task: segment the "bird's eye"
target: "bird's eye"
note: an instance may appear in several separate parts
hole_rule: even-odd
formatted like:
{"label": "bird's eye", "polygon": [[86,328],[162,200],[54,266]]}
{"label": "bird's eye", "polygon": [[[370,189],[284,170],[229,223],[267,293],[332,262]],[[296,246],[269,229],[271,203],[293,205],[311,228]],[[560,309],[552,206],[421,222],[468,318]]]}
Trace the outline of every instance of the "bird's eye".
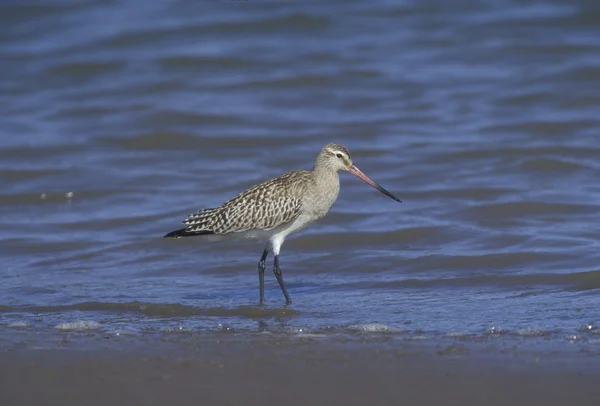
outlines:
{"label": "bird's eye", "polygon": [[342,154],[341,153],[337,153],[336,156],[338,158],[342,158]]}

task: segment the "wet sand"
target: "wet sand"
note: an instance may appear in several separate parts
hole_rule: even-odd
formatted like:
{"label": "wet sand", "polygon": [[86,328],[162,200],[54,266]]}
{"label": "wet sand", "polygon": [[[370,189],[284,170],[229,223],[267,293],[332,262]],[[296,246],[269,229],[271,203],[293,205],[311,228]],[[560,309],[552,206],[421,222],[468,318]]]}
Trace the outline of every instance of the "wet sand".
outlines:
{"label": "wet sand", "polygon": [[565,405],[597,405],[600,397],[600,368],[595,357],[576,362],[567,358],[524,356],[421,352],[398,346],[365,345],[357,343],[343,344],[318,342],[296,343],[273,340],[257,341],[240,340],[227,342],[198,342],[185,346],[160,343],[138,347],[132,344],[97,350],[59,349],[16,349],[0,353],[0,404],[4,406],[21,405],[260,405]]}

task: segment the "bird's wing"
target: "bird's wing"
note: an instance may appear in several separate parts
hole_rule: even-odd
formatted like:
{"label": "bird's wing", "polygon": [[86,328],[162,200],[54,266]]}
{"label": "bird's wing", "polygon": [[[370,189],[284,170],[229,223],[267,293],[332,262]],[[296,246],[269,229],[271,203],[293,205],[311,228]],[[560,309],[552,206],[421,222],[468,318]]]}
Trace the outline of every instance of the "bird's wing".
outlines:
{"label": "bird's wing", "polygon": [[302,185],[296,181],[305,176],[301,171],[294,171],[253,187],[217,208],[204,210],[188,216],[182,223],[187,225],[186,232],[202,232],[208,231],[218,234],[236,233],[252,230],[269,230],[294,220],[300,214],[302,203],[297,189]]}

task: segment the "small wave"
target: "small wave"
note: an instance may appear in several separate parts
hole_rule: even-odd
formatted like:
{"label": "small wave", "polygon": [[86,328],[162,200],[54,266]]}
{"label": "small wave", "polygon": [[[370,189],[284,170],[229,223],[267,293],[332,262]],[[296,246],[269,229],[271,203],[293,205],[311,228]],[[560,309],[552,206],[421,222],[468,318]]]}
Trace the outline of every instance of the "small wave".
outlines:
{"label": "small wave", "polygon": [[554,203],[531,201],[520,201],[516,202],[509,202],[488,204],[477,206],[473,206],[463,209],[463,214],[466,218],[486,220],[491,218],[496,220],[503,219],[509,219],[538,217],[552,215],[558,215],[562,216],[575,214],[577,215],[594,214],[598,213],[598,208],[596,205],[584,204]]}
{"label": "small wave", "polygon": [[[166,149],[190,149],[202,154],[207,142],[207,137],[198,137],[186,132],[179,132],[171,131],[156,131],[144,133],[133,136],[116,138],[107,136],[100,138],[101,142],[108,145],[135,151],[144,150],[153,150],[162,151]],[[241,150],[251,147],[272,146],[288,146],[294,144],[294,139],[274,139],[270,137],[255,136],[251,137],[238,136],[226,137],[220,137],[210,138],[211,148],[208,153],[211,157],[215,157],[215,151],[223,153],[231,153],[232,146]],[[165,113],[162,117],[163,121],[168,120],[175,122],[183,121],[197,125],[209,125],[221,122],[227,122],[231,125],[247,125],[246,121],[238,117],[227,115],[176,113]]]}
{"label": "small wave", "polygon": [[13,328],[24,328],[29,327],[30,324],[28,322],[22,321],[18,321],[16,322],[11,323],[6,327]]}
{"label": "small wave", "polygon": [[220,323],[219,323],[215,329],[216,331],[223,332],[231,332],[233,331],[233,327],[229,325],[224,325]]}
{"label": "small wave", "polygon": [[450,332],[446,334],[447,337],[454,338],[465,338],[470,336],[473,334],[466,332]]}
{"label": "small wave", "polygon": [[447,229],[435,226],[428,226],[424,227],[413,227],[387,232],[364,232],[357,236],[356,234],[344,232],[334,233],[315,233],[304,236],[300,236],[296,239],[295,244],[302,249],[316,249],[321,250],[325,249],[346,248],[350,246],[361,246],[368,245],[379,246],[393,244],[405,244],[414,243],[415,241],[431,239],[447,233]]}
{"label": "small wave", "polygon": [[95,330],[101,328],[101,324],[95,321],[82,320],[82,321],[69,322],[59,324],[54,328],[61,331],[76,331]]}
{"label": "small wave", "polygon": [[128,336],[134,336],[138,333],[136,331],[121,328],[119,329],[117,329],[108,331],[106,332],[115,336],[115,337]]}
{"label": "small wave", "polygon": [[312,333],[303,332],[305,333],[297,333],[296,336],[297,338],[302,339],[315,339],[324,338],[328,337],[324,334]]}
{"label": "small wave", "polygon": [[[568,290],[581,291],[596,289],[600,289],[600,270],[582,272],[566,273],[513,274],[509,275],[495,274],[489,274],[459,277],[436,278],[422,279],[410,278],[399,280],[368,282],[359,282],[362,288],[367,287],[374,289],[409,289],[414,288],[419,289],[437,287],[468,287],[485,285],[498,286],[509,288],[513,287],[554,285],[565,286]],[[534,295],[536,292],[528,292],[528,295]],[[493,257],[488,260],[493,263]],[[343,286],[352,286],[350,283]],[[518,257],[523,254],[515,254]],[[483,262],[479,265],[483,268]],[[467,261],[467,257],[463,258]],[[447,262],[451,262],[449,258]],[[461,269],[457,265],[456,268]]]}
{"label": "small wave", "polygon": [[107,302],[83,302],[71,305],[53,306],[11,307],[8,306],[0,307],[0,311],[7,312],[14,312],[53,313],[69,311],[112,312],[120,313],[127,312],[140,313],[146,316],[153,317],[201,316],[216,317],[242,317],[253,318],[276,317],[294,316],[299,314],[298,311],[286,308],[266,309],[258,307],[246,306],[242,306],[231,308],[222,307],[202,308],[187,305],[163,303],[147,303],[134,301],[134,302],[117,303]]}
{"label": "small wave", "polygon": [[509,333],[509,330],[495,327],[490,327],[489,329],[485,330],[484,334],[487,335],[505,335]]}
{"label": "small wave", "polygon": [[593,333],[600,333],[595,325],[591,323],[588,323],[584,325],[579,327],[577,330],[578,331],[584,333],[582,332]]}
{"label": "small wave", "polygon": [[[8,184],[18,182],[22,182],[38,180],[43,178],[47,178],[52,175],[63,175],[69,172],[65,169],[55,168],[45,168],[41,169],[0,169],[0,180]],[[1,203],[10,204],[18,203],[21,197],[12,197],[9,195],[3,197]],[[36,200],[39,200],[39,196]]]}
{"label": "small wave", "polygon": [[395,327],[383,324],[375,323],[370,324],[362,324],[352,325],[348,326],[349,331],[350,330],[367,333],[394,333],[402,331]]}
{"label": "small wave", "polygon": [[188,333],[194,331],[190,328],[180,325],[176,326],[170,326],[166,327],[161,330],[164,333]]}
{"label": "small wave", "polygon": [[242,58],[233,56],[215,56],[193,55],[170,55],[158,58],[158,62],[164,69],[181,70],[189,69],[196,72],[200,69],[205,69],[209,68],[216,69],[237,69],[260,66],[257,61],[246,58]]}
{"label": "small wave", "polygon": [[461,345],[451,345],[441,350],[437,351],[437,354],[441,356],[462,356],[467,354],[469,350],[465,347]]}
{"label": "small wave", "polygon": [[76,76],[95,77],[93,76],[112,74],[121,70],[125,65],[125,61],[93,61],[87,62],[67,62],[50,68],[48,73],[67,77]]}
{"label": "small wave", "polygon": [[[461,150],[454,150],[433,155],[429,158],[432,163],[453,161],[462,162],[487,159],[502,156],[509,156],[527,159],[533,156],[566,156],[582,158],[592,158],[597,157],[600,152],[600,148],[589,146],[571,146],[561,145],[557,146],[549,145],[550,146],[534,147],[522,146],[518,147],[486,148],[483,147],[475,149]],[[486,132],[492,132],[496,131],[505,132],[507,129],[512,130],[512,124],[508,124],[509,128],[502,124],[481,129]]]}
{"label": "small wave", "polygon": [[522,168],[527,171],[561,172],[568,172],[580,170],[584,169],[585,167],[579,163],[572,162],[560,159],[548,158],[532,158],[534,159],[529,159],[523,162]]}
{"label": "small wave", "polygon": [[549,331],[541,329],[529,328],[528,328],[516,331],[516,334],[523,337],[540,337],[547,336],[551,334],[551,331]]}
{"label": "small wave", "polygon": [[331,25],[330,19],[324,16],[319,16],[303,13],[293,13],[283,15],[271,16],[258,19],[221,20],[212,21],[206,24],[191,24],[162,27],[153,25],[149,28],[122,30],[113,35],[101,39],[92,45],[102,48],[106,47],[118,49],[135,47],[154,46],[158,43],[188,37],[196,37],[209,33],[213,35],[217,33],[244,35],[250,34],[255,35],[268,34],[280,30],[304,32],[309,31],[320,32]]}

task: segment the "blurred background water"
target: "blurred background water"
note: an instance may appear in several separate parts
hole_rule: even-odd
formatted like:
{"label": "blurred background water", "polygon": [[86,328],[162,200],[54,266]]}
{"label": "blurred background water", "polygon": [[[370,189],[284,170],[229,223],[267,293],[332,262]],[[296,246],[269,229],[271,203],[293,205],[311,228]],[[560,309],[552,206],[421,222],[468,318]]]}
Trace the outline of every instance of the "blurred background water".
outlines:
{"label": "blurred background water", "polygon": [[[0,307],[1,342],[9,347],[42,333],[52,338],[55,330],[94,329],[102,334],[186,331],[201,334],[217,331],[327,334],[393,333],[404,339],[462,337],[467,343],[502,334],[509,341],[529,337],[540,345],[600,354],[599,316],[600,266],[598,221],[600,213],[600,6],[594,1],[312,1],[4,1],[0,6]],[[251,243],[202,244],[193,240],[163,240],[161,235],[178,227],[183,215],[220,204],[251,185],[291,169],[310,168],[318,150],[329,141],[347,145],[358,167],[405,201],[400,206],[349,175],[342,174],[340,198],[327,218],[284,244],[281,265],[294,305],[286,308],[273,274],[267,271],[266,309],[258,308],[257,265],[263,246]]]}

